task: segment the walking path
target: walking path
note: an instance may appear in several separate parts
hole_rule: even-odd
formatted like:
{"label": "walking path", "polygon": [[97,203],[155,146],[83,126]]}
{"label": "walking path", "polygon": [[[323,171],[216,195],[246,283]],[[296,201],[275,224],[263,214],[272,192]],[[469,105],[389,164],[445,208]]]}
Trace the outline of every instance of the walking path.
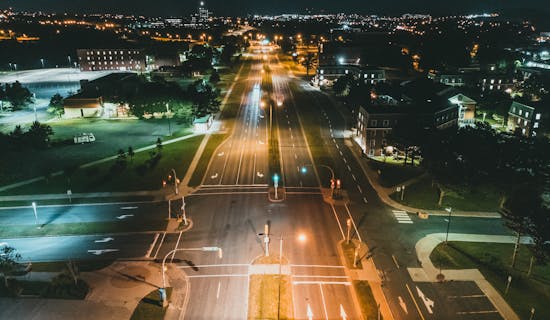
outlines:
{"label": "walking path", "polygon": [[[390,320],[394,319],[385,295],[382,289],[382,281],[380,277],[380,274],[372,259],[366,258],[368,255],[369,249],[367,245],[357,240],[352,240],[355,246],[360,248],[358,255],[361,259],[360,262],[363,269],[351,269],[346,266],[342,245],[344,242],[343,240],[338,243],[338,252],[345,266],[346,274],[352,281],[367,281],[371,289],[374,299],[378,305],[383,319]],[[352,289],[353,297],[357,306],[361,305],[360,304],[357,298],[357,294],[355,293],[355,289]],[[376,305],[371,307],[377,307]]]}
{"label": "walking path", "polygon": [[[430,215],[446,216],[450,214],[444,210],[428,210],[416,208],[404,205],[392,199],[390,196],[394,189],[382,187],[379,182],[378,173],[368,166],[367,160],[361,156],[361,151],[357,145],[353,142],[353,138],[346,141],[346,144],[351,151],[356,160],[360,165],[364,174],[365,174],[368,179],[370,184],[377,193],[380,199],[387,205],[396,209],[406,211],[412,213],[424,212]],[[452,210],[452,216],[468,217],[491,218],[501,218],[500,214],[496,212],[481,212]],[[408,181],[409,184],[414,182],[414,178],[413,181]]]}
{"label": "walking path", "polygon": [[[474,281],[495,307],[505,320],[519,320],[518,316],[493,286],[489,283],[478,269],[442,270],[435,267],[430,259],[430,255],[435,248],[441,243],[445,241],[446,233],[434,233],[426,236],[418,241],[415,247],[417,256],[422,268],[408,268],[408,271],[413,281],[418,282],[438,282],[443,280],[448,281]],[[449,233],[448,238],[449,241],[481,242],[486,243],[513,243],[517,240],[515,236],[494,235],[464,234]],[[528,237],[521,237],[521,243],[532,243],[532,239]],[[444,278],[439,275],[442,274]]]}
{"label": "walking path", "polygon": [[[118,261],[103,269],[91,272],[82,272],[81,277],[90,287],[90,291],[84,300],[41,299],[29,298],[0,298],[0,319],[12,319],[16,314],[18,319],[78,319],[85,320],[106,319],[110,320],[129,319],[140,301],[152,291],[157,290],[162,286],[162,275],[159,265],[153,262],[131,261]],[[184,288],[186,280],[185,274],[178,268],[168,268],[166,273],[169,285],[175,288],[171,298],[171,303],[167,310],[166,319],[180,319],[187,302],[187,291],[177,290],[176,288]],[[41,273],[31,272],[28,277],[32,280],[48,281],[57,273]]]}

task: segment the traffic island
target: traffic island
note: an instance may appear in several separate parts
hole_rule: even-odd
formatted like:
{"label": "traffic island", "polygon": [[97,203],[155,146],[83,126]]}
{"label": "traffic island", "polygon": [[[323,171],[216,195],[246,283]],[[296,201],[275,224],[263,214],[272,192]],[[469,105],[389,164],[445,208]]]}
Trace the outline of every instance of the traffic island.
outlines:
{"label": "traffic island", "polygon": [[[132,320],[149,319],[163,319],[166,313],[167,307],[163,307],[160,301],[159,292],[158,290],[153,290],[139,302],[130,319]],[[169,286],[166,290],[167,299],[169,300],[173,289]]]}
{"label": "traffic island", "polygon": [[290,267],[287,260],[283,258],[281,264],[278,257],[258,257],[249,268],[249,280],[248,319],[293,319],[292,309],[292,291],[290,275]]}

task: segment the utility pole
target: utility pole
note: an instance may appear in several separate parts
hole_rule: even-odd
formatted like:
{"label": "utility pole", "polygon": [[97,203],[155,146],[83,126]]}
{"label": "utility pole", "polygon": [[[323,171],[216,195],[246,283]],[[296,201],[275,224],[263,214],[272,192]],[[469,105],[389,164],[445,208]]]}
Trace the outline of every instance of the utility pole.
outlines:
{"label": "utility pole", "polygon": [[270,225],[266,224],[264,226],[264,236],[265,252],[265,256],[268,257],[269,255],[269,241],[270,243],[269,234],[269,226]]}
{"label": "utility pole", "polygon": [[347,244],[351,243],[350,242],[350,235],[351,223],[351,219],[348,218],[346,222],[347,228],[347,235],[346,240],[347,238]]}

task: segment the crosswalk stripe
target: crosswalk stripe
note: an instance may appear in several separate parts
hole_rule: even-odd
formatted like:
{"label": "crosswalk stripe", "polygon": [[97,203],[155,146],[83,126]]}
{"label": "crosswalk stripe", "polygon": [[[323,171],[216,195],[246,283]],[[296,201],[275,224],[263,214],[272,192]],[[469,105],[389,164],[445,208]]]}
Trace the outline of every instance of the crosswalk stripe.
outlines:
{"label": "crosswalk stripe", "polygon": [[402,210],[392,210],[392,212],[394,216],[398,223],[409,224],[413,224],[413,222],[407,212]]}

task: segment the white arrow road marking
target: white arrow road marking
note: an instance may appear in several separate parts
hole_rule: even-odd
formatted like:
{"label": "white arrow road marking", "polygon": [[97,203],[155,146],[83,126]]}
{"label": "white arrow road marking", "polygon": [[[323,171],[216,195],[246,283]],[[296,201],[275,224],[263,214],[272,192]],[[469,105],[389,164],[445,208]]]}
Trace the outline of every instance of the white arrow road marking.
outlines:
{"label": "white arrow road marking", "polygon": [[88,254],[89,253],[96,255],[100,255],[104,253],[115,252],[119,251],[119,249],[102,249],[98,250],[88,250]]}
{"label": "white arrow road marking", "polygon": [[111,241],[112,241],[115,239],[111,237],[107,237],[102,239],[97,240],[93,241],[96,243],[105,243]]}
{"label": "white arrow road marking", "polygon": [[399,305],[401,306],[405,313],[405,314],[409,314],[408,313],[407,307],[404,301],[401,296],[398,296]]}
{"label": "white arrow road marking", "polygon": [[259,178],[263,178],[264,176],[264,174],[258,171],[257,174],[257,175]]}
{"label": "white arrow road marking", "polygon": [[220,292],[221,286],[221,281],[219,281],[217,291],[216,299],[219,299]]}
{"label": "white arrow road marking", "polygon": [[430,314],[433,314],[433,310],[432,309],[434,306],[434,301],[427,298],[421,290],[416,285],[417,292],[419,296],[422,300],[424,303],[427,310]]}
{"label": "white arrow road marking", "polygon": [[306,312],[308,319],[308,320],[312,320],[313,318],[313,313],[309,304],[308,302],[307,307],[307,314]]}
{"label": "white arrow road marking", "polygon": [[122,215],[115,217],[120,220],[124,219],[128,217],[132,217],[135,215],[131,214],[124,214],[126,215]]}
{"label": "white arrow road marking", "polygon": [[139,208],[136,206],[125,206],[127,207],[122,207],[119,209],[126,210],[133,210]]}
{"label": "white arrow road marking", "polygon": [[219,154],[218,152],[218,157],[220,157],[224,156],[225,153],[224,152],[220,152]]}
{"label": "white arrow road marking", "polygon": [[218,177],[218,173],[217,173],[213,175],[212,174],[211,179],[216,179]]}
{"label": "white arrow road marking", "polygon": [[347,318],[347,314],[346,314],[344,309],[341,303],[340,306],[340,315],[342,318],[342,320],[346,320]]}

